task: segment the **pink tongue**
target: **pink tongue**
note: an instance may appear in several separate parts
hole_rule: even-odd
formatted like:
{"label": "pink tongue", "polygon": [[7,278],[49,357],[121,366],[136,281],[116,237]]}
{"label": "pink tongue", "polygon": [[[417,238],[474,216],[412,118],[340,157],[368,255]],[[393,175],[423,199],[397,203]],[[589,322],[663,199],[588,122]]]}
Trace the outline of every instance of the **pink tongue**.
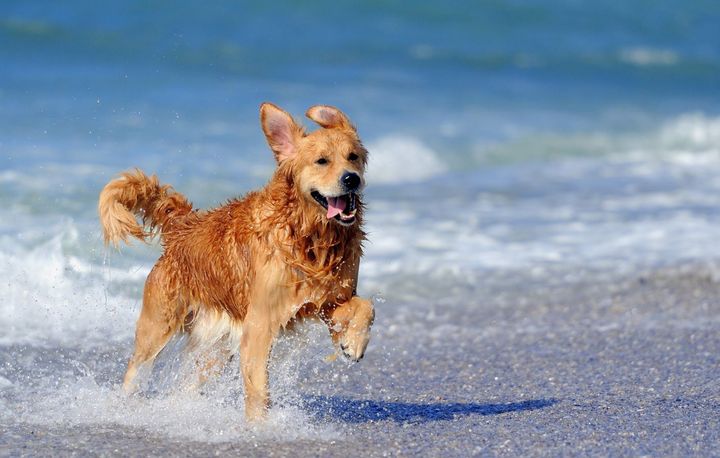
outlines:
{"label": "pink tongue", "polygon": [[344,198],[338,197],[328,197],[327,199],[328,205],[327,218],[330,219],[341,213],[346,208],[346,202]]}

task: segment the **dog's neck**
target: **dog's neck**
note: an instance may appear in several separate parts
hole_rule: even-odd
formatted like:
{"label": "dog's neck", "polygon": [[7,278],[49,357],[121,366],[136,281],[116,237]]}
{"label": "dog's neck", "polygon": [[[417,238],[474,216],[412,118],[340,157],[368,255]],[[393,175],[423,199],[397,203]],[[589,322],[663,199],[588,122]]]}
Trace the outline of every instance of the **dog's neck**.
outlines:
{"label": "dog's neck", "polygon": [[323,212],[319,211],[316,203],[301,195],[294,181],[290,168],[280,167],[264,190],[267,204],[265,218],[272,229],[271,238],[275,239],[287,262],[308,277],[320,279],[336,276],[343,263],[350,261],[357,262],[361,252],[361,243],[365,236],[362,227],[362,204],[358,201],[357,220],[353,225],[346,227],[326,218]]}

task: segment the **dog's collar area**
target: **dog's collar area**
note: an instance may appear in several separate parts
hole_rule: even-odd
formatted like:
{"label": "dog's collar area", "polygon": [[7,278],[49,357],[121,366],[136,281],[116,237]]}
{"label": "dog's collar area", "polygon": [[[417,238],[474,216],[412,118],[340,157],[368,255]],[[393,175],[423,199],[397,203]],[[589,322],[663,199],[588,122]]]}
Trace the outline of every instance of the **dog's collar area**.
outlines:
{"label": "dog's collar area", "polygon": [[356,195],[355,193],[350,193],[334,197],[328,197],[333,200],[332,209],[327,197],[323,196],[320,192],[315,190],[311,191],[311,195],[315,201],[328,211],[328,218],[336,220],[340,224],[348,226],[353,224],[356,219],[357,208]]}

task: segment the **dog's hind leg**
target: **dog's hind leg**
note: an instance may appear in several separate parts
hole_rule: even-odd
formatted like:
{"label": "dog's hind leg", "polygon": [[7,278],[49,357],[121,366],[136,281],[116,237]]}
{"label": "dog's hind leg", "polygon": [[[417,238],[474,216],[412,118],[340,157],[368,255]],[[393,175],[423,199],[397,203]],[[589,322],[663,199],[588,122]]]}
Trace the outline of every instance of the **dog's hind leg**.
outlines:
{"label": "dog's hind leg", "polygon": [[251,420],[258,420],[264,418],[269,405],[268,382],[268,362],[273,339],[275,334],[265,320],[248,317],[244,324],[240,347],[241,359],[241,367],[243,375],[245,398],[245,409],[246,417]]}
{"label": "dog's hind leg", "polygon": [[123,384],[123,388],[126,393],[134,392],[137,387],[135,381],[139,369],[145,366],[151,366],[155,358],[181,326],[186,312],[177,299],[166,287],[166,274],[156,266],[148,277],[144,290],[143,305],[136,329],[134,354],[129,361]]}

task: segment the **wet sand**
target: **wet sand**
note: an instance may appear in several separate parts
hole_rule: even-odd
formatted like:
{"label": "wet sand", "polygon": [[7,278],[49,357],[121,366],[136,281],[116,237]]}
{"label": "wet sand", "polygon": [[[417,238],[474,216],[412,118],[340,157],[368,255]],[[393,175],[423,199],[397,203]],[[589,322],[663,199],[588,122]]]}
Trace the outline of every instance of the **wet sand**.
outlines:
{"label": "wet sand", "polygon": [[[12,416],[0,417],[0,456],[88,455],[183,456],[227,455],[258,456],[340,456],[597,455],[710,456],[720,449],[720,272],[714,264],[676,266],[628,275],[620,279],[590,278],[548,286],[528,285],[512,289],[478,286],[469,304],[448,299],[427,304],[387,302],[379,304],[374,336],[366,358],[353,368],[339,362],[308,372],[300,385],[299,403],[311,422],[332,425],[332,437],[286,441],[249,438],[243,441],[207,443],[171,438],[138,428],[86,425],[34,425],[15,421]],[[33,349],[4,347],[0,351],[5,377],[14,360]]]}

